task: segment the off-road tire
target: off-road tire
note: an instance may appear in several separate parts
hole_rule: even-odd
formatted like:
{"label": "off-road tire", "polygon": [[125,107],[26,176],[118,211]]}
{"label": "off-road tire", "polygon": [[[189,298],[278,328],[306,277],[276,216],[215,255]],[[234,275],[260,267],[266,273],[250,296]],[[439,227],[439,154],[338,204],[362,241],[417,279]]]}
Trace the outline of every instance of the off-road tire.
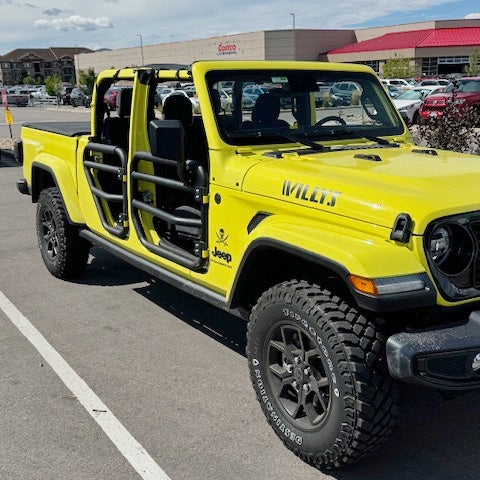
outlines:
{"label": "off-road tire", "polygon": [[[341,298],[318,286],[304,281],[293,280],[276,285],[262,294],[251,313],[247,336],[247,353],[252,383],[258,399],[270,425],[285,445],[304,461],[320,469],[328,469],[354,463],[373,452],[389,437],[395,424],[398,394],[395,384],[388,373],[385,356],[385,339],[372,321],[368,319]],[[330,395],[329,412],[320,428],[314,431],[300,429],[293,419],[281,405],[269,382],[267,357],[269,334],[280,321],[298,325],[301,335],[310,334],[312,339],[320,345],[319,340],[323,343],[322,350],[329,365]]]}
{"label": "off-road tire", "polygon": [[[37,238],[42,258],[48,270],[56,277],[63,279],[67,279],[80,276],[87,266],[90,246],[89,242],[79,236],[79,229],[69,222],[65,206],[59,189],[51,186],[40,193],[37,206],[36,221]],[[56,245],[56,255],[53,254],[52,243],[45,240],[46,230],[54,232],[50,237],[54,236],[53,245]],[[51,229],[44,224],[52,224]],[[52,218],[48,223],[44,220]]]}

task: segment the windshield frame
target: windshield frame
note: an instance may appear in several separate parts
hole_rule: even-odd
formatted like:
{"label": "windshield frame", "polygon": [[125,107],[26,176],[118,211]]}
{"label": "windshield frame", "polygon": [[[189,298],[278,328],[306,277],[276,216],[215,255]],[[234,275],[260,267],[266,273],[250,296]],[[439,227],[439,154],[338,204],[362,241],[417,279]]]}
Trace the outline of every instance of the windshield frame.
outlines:
{"label": "windshield frame", "polygon": [[[245,76],[245,81],[249,81],[253,75],[262,75],[276,77],[288,76],[295,72],[305,72],[328,77],[326,81],[333,84],[343,82],[355,82],[355,79],[368,78],[385,110],[386,114],[391,118],[392,125],[379,128],[362,127],[350,130],[347,135],[343,125],[339,125],[343,131],[344,136],[342,140],[365,138],[365,135],[380,137],[385,136],[398,136],[405,135],[405,125],[389,95],[388,95],[379,79],[372,73],[361,71],[340,70],[302,69],[254,68],[256,69],[230,69],[209,70],[205,75],[206,85],[210,103],[213,107],[214,103],[213,94],[214,84],[219,81],[231,81]],[[269,136],[261,134],[257,138],[249,137],[229,136],[221,125],[219,114],[212,108],[217,131],[222,141],[230,146],[291,144],[296,142],[274,135]],[[323,132],[309,133],[308,139],[312,141],[338,141],[339,137],[334,131],[339,129],[335,126],[329,129],[330,135]],[[299,137],[304,135],[303,130],[298,130]],[[291,129],[292,136],[296,134],[296,129]],[[235,129],[232,133],[239,131]]]}

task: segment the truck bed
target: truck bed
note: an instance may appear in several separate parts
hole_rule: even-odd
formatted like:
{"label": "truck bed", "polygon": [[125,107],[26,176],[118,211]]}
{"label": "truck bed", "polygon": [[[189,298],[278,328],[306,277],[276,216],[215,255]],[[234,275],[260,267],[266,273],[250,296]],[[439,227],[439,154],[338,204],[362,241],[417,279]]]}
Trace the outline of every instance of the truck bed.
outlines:
{"label": "truck bed", "polygon": [[35,122],[26,124],[23,126],[30,128],[43,131],[66,136],[72,137],[89,134],[91,130],[90,121],[78,121],[76,122]]}

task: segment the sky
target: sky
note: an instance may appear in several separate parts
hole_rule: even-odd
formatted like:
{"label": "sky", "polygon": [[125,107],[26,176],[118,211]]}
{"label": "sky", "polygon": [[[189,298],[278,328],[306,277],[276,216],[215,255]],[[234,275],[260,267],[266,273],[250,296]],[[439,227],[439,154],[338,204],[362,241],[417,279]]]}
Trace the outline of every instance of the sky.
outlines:
{"label": "sky", "polygon": [[93,49],[130,47],[139,45],[138,33],[142,35],[145,45],[268,29],[282,29],[291,28],[292,20],[290,13],[296,13],[296,28],[357,28],[437,19],[480,18],[480,0],[339,0],[332,2],[325,0],[305,0],[295,2],[284,0],[167,0],[0,0],[0,55],[19,47],[83,46]]}

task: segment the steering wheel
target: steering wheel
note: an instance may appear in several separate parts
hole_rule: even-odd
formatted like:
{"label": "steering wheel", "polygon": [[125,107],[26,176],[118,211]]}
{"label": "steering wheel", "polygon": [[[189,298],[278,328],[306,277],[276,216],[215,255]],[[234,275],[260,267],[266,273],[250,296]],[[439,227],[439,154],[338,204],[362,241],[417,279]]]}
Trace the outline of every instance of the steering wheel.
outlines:
{"label": "steering wheel", "polygon": [[333,116],[328,116],[320,120],[314,124],[314,127],[320,127],[324,125],[326,123],[332,121],[338,122],[341,125],[346,125],[346,123],[344,119],[338,116],[332,115]]}

